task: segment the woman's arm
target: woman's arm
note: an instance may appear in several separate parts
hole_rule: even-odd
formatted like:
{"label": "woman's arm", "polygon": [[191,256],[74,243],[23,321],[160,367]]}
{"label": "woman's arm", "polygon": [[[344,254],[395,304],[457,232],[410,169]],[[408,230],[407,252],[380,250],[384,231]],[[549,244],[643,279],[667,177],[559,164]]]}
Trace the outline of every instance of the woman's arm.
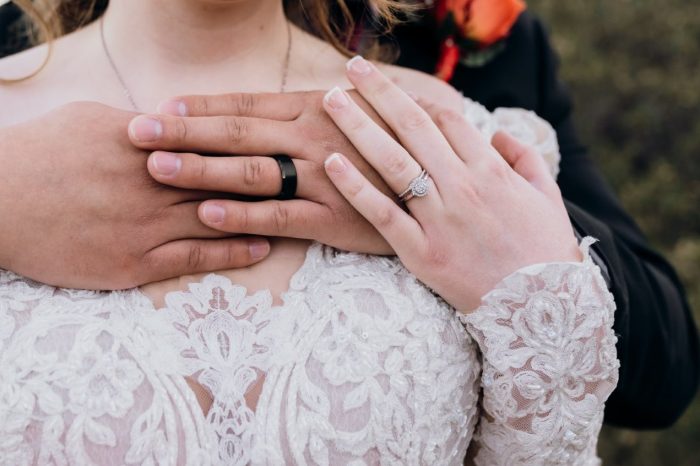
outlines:
{"label": "woman's arm", "polygon": [[328,157],[325,171],[344,196],[386,237],[406,267],[462,313],[462,318],[481,348],[483,357],[483,414],[477,438],[481,447],[475,459],[478,464],[589,464],[597,460],[595,450],[606,400],[616,384],[618,366],[612,328],[615,305],[599,270],[588,254],[592,238],[585,238],[579,252],[570,250],[574,236],[559,190],[543,157],[504,133],[495,133],[492,147],[462,115],[430,106],[426,113],[368,63],[358,57],[349,63],[349,78],[400,138],[402,147],[380,130],[337,88],[327,94],[324,108],[397,193],[423,169],[431,175],[426,187],[411,189],[414,196],[404,200],[406,211],[378,191],[339,153]]}
{"label": "woman's arm", "polygon": [[473,313],[462,317],[468,330],[478,343],[482,352],[482,414],[476,436],[476,450],[475,463],[479,465],[520,464],[589,464],[597,460],[596,445],[603,418],[604,403],[617,383],[619,362],[616,357],[615,338],[612,328],[615,305],[598,268],[590,258],[588,249],[593,240],[585,238],[581,246],[585,257],[583,263],[554,263],[531,266],[520,270],[505,279],[483,298],[481,306]]}

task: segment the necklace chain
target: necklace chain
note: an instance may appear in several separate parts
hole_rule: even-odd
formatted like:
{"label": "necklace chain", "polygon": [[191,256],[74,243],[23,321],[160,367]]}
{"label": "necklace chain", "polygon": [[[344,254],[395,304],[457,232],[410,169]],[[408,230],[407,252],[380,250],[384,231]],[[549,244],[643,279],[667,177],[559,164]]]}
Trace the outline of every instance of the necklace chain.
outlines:
{"label": "necklace chain", "polygon": [[[113,72],[121,85],[123,93],[129,102],[133,110],[137,112],[142,112],[135,100],[132,93],[126,83],[110,52],[105,36],[104,29],[104,15],[100,19],[100,34],[103,50]],[[281,94],[285,92],[288,78],[292,46],[292,35],[290,22],[286,20],[287,30],[287,46],[282,73],[280,89]]]}

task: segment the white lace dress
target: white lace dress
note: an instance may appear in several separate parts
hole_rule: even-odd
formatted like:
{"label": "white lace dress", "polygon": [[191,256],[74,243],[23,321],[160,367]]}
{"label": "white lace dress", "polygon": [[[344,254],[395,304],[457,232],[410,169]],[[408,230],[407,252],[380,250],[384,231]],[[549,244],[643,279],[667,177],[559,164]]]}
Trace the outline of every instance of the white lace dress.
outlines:
{"label": "white lace dress", "polygon": [[[0,464],[15,466],[33,464],[72,465],[196,465],[295,464],[331,465],[410,464],[461,464],[470,443],[476,442],[476,464],[598,464],[595,449],[605,401],[617,382],[617,362],[612,328],[614,304],[598,269],[588,255],[589,239],[582,242],[583,263],[555,263],[526,267],[509,276],[483,298],[481,308],[461,321],[453,310],[424,287],[394,259],[345,253],[314,243],[279,306],[273,306],[270,292],[251,293],[217,274],[167,296],[165,309],[158,309],[137,289],[120,292],[75,291],[38,284],[9,272],[0,271]],[[489,136],[499,127],[538,147],[556,173],[558,153],[554,131],[531,113],[501,109],[492,114],[468,100],[465,114]],[[213,397],[212,406],[205,415],[185,377],[196,379]],[[254,403],[248,396],[254,388],[261,394]]]}

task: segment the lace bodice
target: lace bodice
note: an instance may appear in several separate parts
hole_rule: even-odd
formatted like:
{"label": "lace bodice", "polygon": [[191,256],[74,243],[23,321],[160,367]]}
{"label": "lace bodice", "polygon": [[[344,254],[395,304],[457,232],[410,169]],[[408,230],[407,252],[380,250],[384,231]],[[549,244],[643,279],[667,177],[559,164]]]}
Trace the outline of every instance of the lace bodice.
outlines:
{"label": "lace bodice", "polygon": [[[482,307],[461,322],[455,311],[424,287],[394,259],[339,252],[315,243],[310,247],[303,265],[294,275],[280,305],[274,305],[269,292],[248,293],[246,289],[214,273],[183,291],[167,294],[165,308],[156,310],[150,300],[137,289],[118,292],[95,292],[60,289],[35,283],[9,272],[0,271],[0,465],[50,464],[231,465],[258,464],[460,464],[472,440],[479,443],[476,464],[596,464],[595,446],[605,401],[617,381],[617,364],[612,327],[614,304],[597,267],[588,256],[589,240],[583,240],[583,263],[542,264],[517,271],[484,297]],[[483,114],[474,119],[486,133],[504,125],[514,128],[541,148],[556,148],[556,142],[547,141],[547,125],[532,126],[515,111],[502,111],[509,123],[495,123]],[[203,386],[213,401],[205,414],[189,382]],[[481,111],[477,105],[467,101],[467,116]]]}

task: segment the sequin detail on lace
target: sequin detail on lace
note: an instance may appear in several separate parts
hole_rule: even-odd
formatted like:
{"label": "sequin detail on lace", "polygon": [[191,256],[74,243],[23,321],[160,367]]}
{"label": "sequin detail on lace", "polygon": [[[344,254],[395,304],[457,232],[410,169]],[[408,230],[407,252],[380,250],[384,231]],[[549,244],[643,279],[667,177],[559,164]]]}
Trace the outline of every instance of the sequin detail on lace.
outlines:
{"label": "sequin detail on lace", "polygon": [[583,263],[553,263],[526,267],[509,276],[482,299],[482,305],[475,313],[461,317],[483,352],[482,406],[487,416],[482,418],[476,438],[481,444],[475,464],[492,465],[521,464],[544,465],[578,465],[599,464],[595,451],[598,433],[602,423],[604,403],[616,385],[619,365],[615,348],[616,338],[612,331],[615,305],[598,268],[589,257],[589,246],[595,241],[588,236],[582,240],[581,249],[585,258]]}

